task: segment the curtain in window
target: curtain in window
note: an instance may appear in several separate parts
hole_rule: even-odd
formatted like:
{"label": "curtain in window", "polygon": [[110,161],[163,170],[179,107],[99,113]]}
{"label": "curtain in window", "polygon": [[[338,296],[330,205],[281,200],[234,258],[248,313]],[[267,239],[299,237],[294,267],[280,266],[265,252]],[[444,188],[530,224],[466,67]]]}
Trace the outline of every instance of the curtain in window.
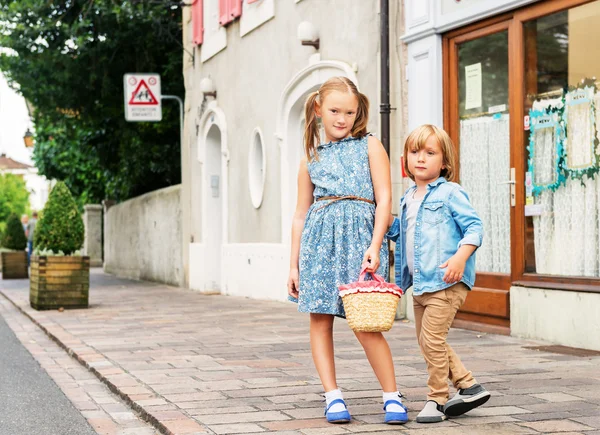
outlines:
{"label": "curtain in window", "polygon": [[460,121],[460,183],[469,195],[472,204],[482,219],[484,227],[483,245],[477,251],[476,267],[478,272],[510,273],[510,185],[506,183],[510,176],[510,159],[509,118],[507,114],[487,116]]}

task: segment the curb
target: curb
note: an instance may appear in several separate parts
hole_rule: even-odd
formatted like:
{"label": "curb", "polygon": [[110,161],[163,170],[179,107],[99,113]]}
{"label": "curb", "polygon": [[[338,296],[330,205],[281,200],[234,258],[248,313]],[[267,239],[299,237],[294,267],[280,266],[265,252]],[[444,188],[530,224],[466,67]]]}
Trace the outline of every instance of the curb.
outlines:
{"label": "curb", "polygon": [[[38,327],[53,341],[64,350],[81,365],[96,376],[101,382],[107,386],[112,393],[116,395],[122,400],[134,411],[138,414],[140,418],[149,423],[164,435],[178,435],[169,429],[155,417],[134,401],[116,385],[103,375],[94,367],[89,364],[83,356],[79,355],[75,350],[66,345],[55,335],[8,296],[4,291],[0,289],[0,294],[16,308],[20,312],[34,323]],[[60,326],[53,323],[58,328],[64,330]],[[111,361],[111,366],[116,368]]]}

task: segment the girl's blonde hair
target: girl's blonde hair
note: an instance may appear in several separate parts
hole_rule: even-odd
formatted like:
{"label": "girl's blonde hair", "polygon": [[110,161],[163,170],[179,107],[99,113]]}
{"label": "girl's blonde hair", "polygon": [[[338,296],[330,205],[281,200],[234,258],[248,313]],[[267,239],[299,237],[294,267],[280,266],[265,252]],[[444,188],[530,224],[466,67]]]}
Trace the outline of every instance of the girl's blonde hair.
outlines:
{"label": "girl's blonde hair", "polygon": [[308,97],[305,104],[305,118],[304,143],[306,156],[309,161],[313,159],[319,160],[316,150],[320,142],[320,135],[316,111],[316,104],[321,105],[329,93],[335,91],[352,93],[358,100],[358,107],[354,124],[350,134],[353,137],[361,138],[367,134],[367,129],[369,106],[368,98],[363,94],[359,92],[356,86],[352,81],[345,77],[340,77],[329,78],[317,91],[311,93]]}
{"label": "girl's blonde hair", "polygon": [[430,124],[424,124],[413,130],[409,135],[406,140],[404,148],[404,170],[413,181],[415,180],[414,176],[410,171],[408,165],[408,160],[407,156],[410,151],[417,151],[423,148],[426,142],[432,134],[435,136],[439,143],[442,151],[444,168],[441,171],[440,175],[449,181],[457,181],[458,176],[457,169],[457,153],[454,145],[449,135],[442,129]]}

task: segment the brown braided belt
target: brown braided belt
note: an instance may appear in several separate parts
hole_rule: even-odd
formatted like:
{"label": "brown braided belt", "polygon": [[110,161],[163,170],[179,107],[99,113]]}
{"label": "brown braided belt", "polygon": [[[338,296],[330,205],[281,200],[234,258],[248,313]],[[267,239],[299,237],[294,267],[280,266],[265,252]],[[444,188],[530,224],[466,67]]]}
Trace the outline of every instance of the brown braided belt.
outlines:
{"label": "brown braided belt", "polygon": [[331,201],[326,204],[320,207],[315,210],[316,211],[320,210],[336,202],[343,200],[352,200],[365,202],[371,204],[376,204],[373,200],[356,196],[324,196],[319,198],[315,201],[322,201],[326,200]]}

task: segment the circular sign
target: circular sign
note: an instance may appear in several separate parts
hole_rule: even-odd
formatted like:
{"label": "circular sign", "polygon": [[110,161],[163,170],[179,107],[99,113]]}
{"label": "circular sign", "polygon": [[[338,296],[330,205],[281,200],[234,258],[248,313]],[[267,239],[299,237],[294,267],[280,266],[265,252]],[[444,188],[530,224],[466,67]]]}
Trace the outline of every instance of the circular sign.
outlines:
{"label": "circular sign", "polygon": [[156,85],[157,81],[155,77],[150,77],[148,81],[149,84],[152,85]]}
{"label": "circular sign", "polygon": [[134,77],[130,77],[128,81],[129,83],[129,85],[133,86],[137,83],[137,79]]}

